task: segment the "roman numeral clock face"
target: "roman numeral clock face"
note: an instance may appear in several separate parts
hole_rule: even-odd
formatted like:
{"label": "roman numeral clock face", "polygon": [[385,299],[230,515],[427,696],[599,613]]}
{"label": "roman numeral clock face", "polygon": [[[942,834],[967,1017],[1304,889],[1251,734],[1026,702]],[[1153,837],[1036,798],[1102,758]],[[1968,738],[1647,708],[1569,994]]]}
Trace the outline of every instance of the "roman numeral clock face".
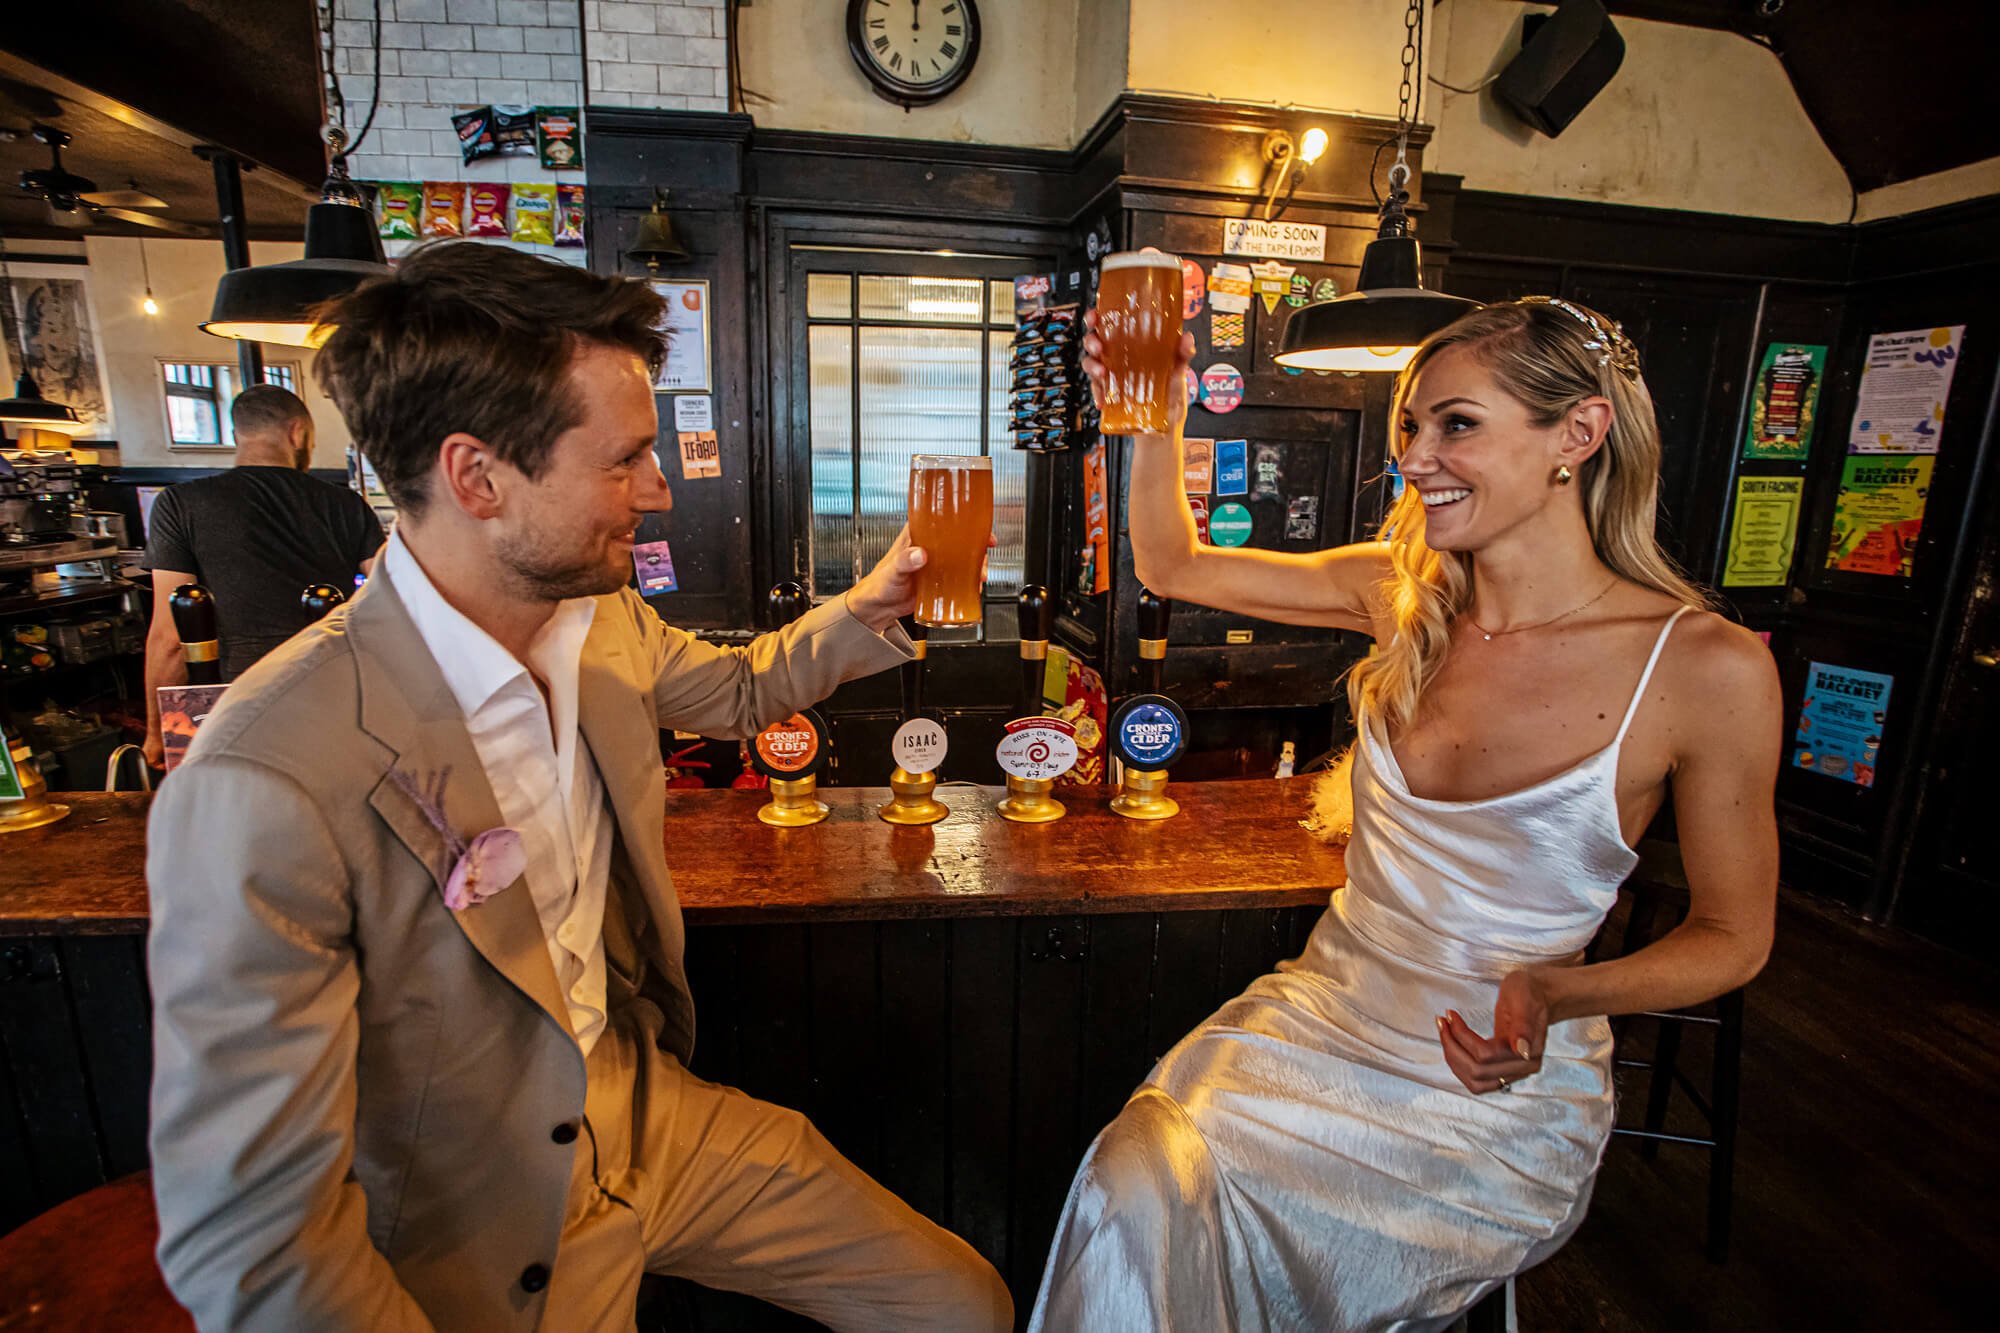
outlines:
{"label": "roman numeral clock face", "polygon": [[906,108],[938,101],[965,80],[977,58],[981,28],[974,0],[849,0],[847,25],[850,54],[879,95]]}

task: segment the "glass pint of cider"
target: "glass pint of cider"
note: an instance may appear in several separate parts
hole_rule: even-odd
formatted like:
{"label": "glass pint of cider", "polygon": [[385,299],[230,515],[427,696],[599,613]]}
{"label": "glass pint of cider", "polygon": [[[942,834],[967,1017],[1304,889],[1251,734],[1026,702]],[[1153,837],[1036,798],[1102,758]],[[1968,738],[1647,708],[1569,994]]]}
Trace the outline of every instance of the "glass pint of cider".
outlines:
{"label": "glass pint of cider", "polygon": [[992,528],[993,486],[991,458],[978,456],[916,455],[911,462],[908,511],[911,543],[926,550],[928,561],[917,573],[916,621],[928,627],[959,627],[979,625],[982,618],[983,570]]}
{"label": "glass pint of cider", "polygon": [[1172,382],[1175,356],[1182,334],[1183,286],[1181,262],[1177,256],[1147,251],[1113,253],[1102,261],[1098,297],[1098,335],[1103,344],[1105,402],[1100,403],[1103,433],[1125,435],[1167,432],[1170,394],[1178,389]]}

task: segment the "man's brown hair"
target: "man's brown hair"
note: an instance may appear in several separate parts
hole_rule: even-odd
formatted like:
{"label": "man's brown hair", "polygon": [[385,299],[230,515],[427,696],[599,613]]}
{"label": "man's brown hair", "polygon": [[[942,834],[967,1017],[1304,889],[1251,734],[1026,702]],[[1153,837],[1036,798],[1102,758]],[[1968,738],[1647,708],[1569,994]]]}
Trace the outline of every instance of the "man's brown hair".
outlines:
{"label": "man's brown hair", "polygon": [[569,381],[571,360],[584,344],[598,344],[633,352],[656,374],[665,354],[663,298],[641,281],[606,276],[498,246],[458,240],[422,246],[404,257],[393,271],[318,309],[315,317],[335,330],[318,352],[314,375],[342,412],[353,438],[397,506],[420,514],[428,500],[428,480],[442,440],[458,431],[491,445],[498,457],[531,477],[541,475],[556,437],[580,423],[585,410]]}

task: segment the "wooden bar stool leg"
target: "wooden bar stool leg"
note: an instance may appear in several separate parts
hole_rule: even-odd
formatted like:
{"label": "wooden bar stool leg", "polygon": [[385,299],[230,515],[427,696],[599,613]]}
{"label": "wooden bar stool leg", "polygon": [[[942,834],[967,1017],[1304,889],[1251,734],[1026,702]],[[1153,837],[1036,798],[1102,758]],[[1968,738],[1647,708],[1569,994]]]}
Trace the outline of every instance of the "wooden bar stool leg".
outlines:
{"label": "wooden bar stool leg", "polygon": [[[1663,1131],[1676,1071],[1682,1024],[1675,1021],[1662,1019],[1660,1023],[1649,1079],[1648,1097],[1644,1125],[1646,1132],[1657,1134]],[[1649,1161],[1657,1157],[1659,1143],[1658,1139],[1644,1139],[1641,1146],[1642,1155]]]}
{"label": "wooden bar stool leg", "polygon": [[1719,1265],[1727,1261],[1733,1205],[1733,1173],[1740,1093],[1740,1075],[1744,1009],[1744,994],[1740,989],[1717,1000],[1718,1019],[1711,1093],[1714,1144],[1710,1166],[1707,1236],[1709,1259]]}

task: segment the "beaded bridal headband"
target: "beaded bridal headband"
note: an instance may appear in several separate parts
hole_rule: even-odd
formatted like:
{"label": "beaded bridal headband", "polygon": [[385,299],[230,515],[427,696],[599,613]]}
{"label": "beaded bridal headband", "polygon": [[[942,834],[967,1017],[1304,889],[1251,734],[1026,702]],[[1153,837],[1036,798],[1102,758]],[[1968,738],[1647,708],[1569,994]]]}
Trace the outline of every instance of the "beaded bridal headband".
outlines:
{"label": "beaded bridal headband", "polygon": [[1629,380],[1636,381],[1640,374],[1639,354],[1635,345],[1624,335],[1621,323],[1611,322],[1609,333],[1596,317],[1579,307],[1562,299],[1546,296],[1521,297],[1517,304],[1544,304],[1556,307],[1586,326],[1593,337],[1584,344],[1587,349],[1598,353],[1598,366],[1611,365]]}

